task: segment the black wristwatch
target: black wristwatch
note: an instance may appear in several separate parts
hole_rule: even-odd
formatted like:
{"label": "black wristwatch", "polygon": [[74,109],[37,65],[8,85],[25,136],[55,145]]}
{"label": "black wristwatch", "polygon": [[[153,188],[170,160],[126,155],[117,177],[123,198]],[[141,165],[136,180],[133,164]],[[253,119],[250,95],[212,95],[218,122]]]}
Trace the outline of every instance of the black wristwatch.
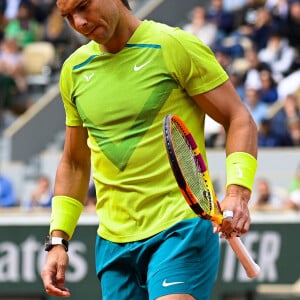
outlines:
{"label": "black wristwatch", "polygon": [[65,249],[66,253],[68,251],[68,247],[69,243],[68,241],[60,237],[55,237],[47,236],[45,242],[45,251],[49,251],[56,245],[62,245]]}

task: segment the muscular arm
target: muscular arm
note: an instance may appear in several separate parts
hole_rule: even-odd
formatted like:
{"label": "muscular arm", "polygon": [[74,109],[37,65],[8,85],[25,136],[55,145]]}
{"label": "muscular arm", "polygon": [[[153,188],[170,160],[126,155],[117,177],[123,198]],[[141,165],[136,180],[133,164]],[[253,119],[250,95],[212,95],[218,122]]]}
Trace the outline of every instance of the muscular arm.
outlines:
{"label": "muscular arm", "polygon": [[[226,155],[236,152],[246,152],[257,158],[257,127],[246,107],[245,107],[229,80],[220,86],[209,92],[199,95],[193,97],[198,106],[216,121],[223,126],[226,133]],[[220,204],[222,210],[231,210],[234,214],[234,218],[232,222],[223,222],[223,226],[218,228],[218,231],[227,232],[234,230],[242,234],[248,232],[250,225],[250,213],[247,205],[251,195],[250,190],[238,185],[228,185],[225,196]]]}
{"label": "muscular arm", "polygon": [[66,127],[66,132],[65,143],[62,157],[57,170],[54,189],[54,194],[68,196],[76,199],[84,203],[87,193],[90,176],[90,151],[87,145],[87,132],[85,128],[81,127]]}
{"label": "muscular arm", "polygon": [[[81,127],[70,127],[66,127],[65,143],[63,153],[57,169],[54,188],[54,195],[57,196],[61,195],[70,197],[76,199],[84,204],[86,198],[90,176],[91,167],[90,164],[90,151],[87,145],[87,132],[85,128]],[[51,235],[63,237],[66,239],[70,238],[63,232],[58,231],[53,231]]]}
{"label": "muscular arm", "polygon": [[[86,197],[90,175],[90,151],[87,145],[87,132],[85,128],[81,127],[67,127],[66,130],[65,143],[62,157],[57,170],[54,189],[54,194],[57,196],[67,196],[84,203]],[[60,244],[51,249],[48,254],[44,267],[41,274],[45,289],[49,295],[53,295],[59,297],[70,297],[70,292],[65,286],[65,272],[68,266],[69,257],[64,248]],[[64,231],[54,230],[51,235],[70,239]]]}
{"label": "muscular arm", "polygon": [[194,99],[199,107],[215,120],[221,124],[224,128],[226,133],[226,155],[228,156],[230,153],[240,151],[247,152],[257,158],[257,127],[247,109],[242,102],[229,80],[224,83],[224,84],[209,92],[199,95],[194,96]]}

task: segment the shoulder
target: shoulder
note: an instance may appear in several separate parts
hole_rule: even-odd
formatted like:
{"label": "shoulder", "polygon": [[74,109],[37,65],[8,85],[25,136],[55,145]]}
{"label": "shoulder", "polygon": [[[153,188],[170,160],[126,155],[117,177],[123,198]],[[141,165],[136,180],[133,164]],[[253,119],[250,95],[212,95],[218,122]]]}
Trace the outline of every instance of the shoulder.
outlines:
{"label": "shoulder", "polygon": [[170,45],[175,46],[173,45],[183,46],[187,43],[195,43],[201,45],[201,41],[191,33],[179,27],[170,26],[166,24],[153,21],[147,21],[147,20],[143,22],[143,35],[150,38],[150,39],[157,40],[157,42],[163,45]]}

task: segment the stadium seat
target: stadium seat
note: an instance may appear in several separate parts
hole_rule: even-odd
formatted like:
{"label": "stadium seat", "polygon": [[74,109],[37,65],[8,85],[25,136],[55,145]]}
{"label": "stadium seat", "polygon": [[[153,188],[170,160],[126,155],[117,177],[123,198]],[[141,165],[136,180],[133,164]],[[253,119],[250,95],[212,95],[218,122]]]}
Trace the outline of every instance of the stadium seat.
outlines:
{"label": "stadium seat", "polygon": [[52,67],[54,63],[55,59],[55,49],[53,45],[48,42],[41,41],[39,42],[34,42],[27,45],[23,50],[23,59],[24,59],[27,82],[28,85],[46,85],[50,82],[51,78]]}

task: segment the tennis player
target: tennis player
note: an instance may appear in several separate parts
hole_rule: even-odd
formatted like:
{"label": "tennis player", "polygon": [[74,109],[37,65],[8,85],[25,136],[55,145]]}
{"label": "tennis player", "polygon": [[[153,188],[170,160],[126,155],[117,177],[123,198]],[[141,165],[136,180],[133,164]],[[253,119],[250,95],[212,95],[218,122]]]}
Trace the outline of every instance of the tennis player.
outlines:
{"label": "tennis player", "polygon": [[92,167],[97,196],[96,210],[99,218],[99,225],[96,238],[96,271],[100,282],[103,299],[116,300],[134,299],[185,300],[193,299],[208,300],[217,274],[219,258],[219,235],[215,234],[211,222],[196,217],[183,198],[171,171],[164,145],[162,129],[163,117],[170,113],[179,115],[194,134],[200,147],[204,151],[204,120],[206,114],[223,125],[227,134],[226,150],[227,178],[226,194],[221,204],[229,217],[221,226],[215,228],[215,232],[238,232],[244,235],[249,229],[250,221],[248,205],[256,168],[257,142],[257,130],[256,126],[211,50],[195,37],[179,29],[148,20],[141,21],[132,14],[127,0],[58,0],[57,5],[61,13],[74,29],[89,39],[88,43],[75,51],[65,62],[61,71],[60,88],[66,114],[66,133],[64,151],[57,170],[50,225],[50,235],[46,241],[47,258],[41,274],[45,289],[49,295],[67,297],[71,295],[66,285],[65,271],[68,265],[68,242],[72,237],[86,197]]}

